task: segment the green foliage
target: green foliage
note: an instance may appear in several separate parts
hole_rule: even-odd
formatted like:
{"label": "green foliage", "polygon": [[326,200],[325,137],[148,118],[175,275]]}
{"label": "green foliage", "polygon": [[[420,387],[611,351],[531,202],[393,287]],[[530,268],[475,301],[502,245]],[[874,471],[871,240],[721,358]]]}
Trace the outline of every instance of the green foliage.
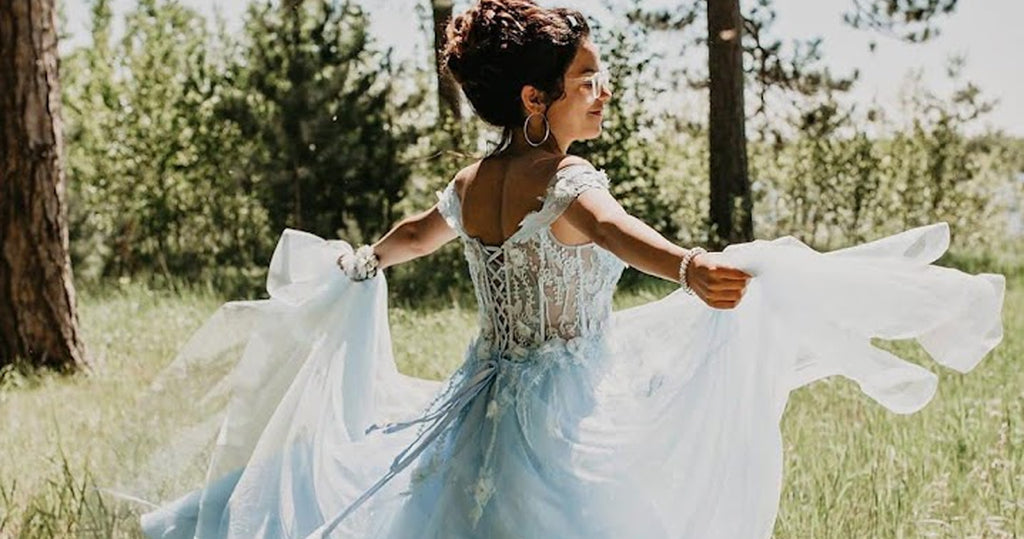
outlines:
{"label": "green foliage", "polygon": [[[106,285],[84,292],[82,318],[87,340],[108,365],[90,380],[28,379],[0,371],[0,437],[13,445],[0,459],[0,534],[131,536],[137,514],[106,511],[88,488],[114,480],[122,464],[97,448],[123,436],[124,405],[217,302],[179,285],[199,281],[221,297],[251,295],[261,282],[273,241],[285,225],[354,241],[374,241],[398,218],[426,209],[458,169],[487,152],[485,132],[475,120],[438,127],[429,110],[432,73],[393,66],[388,54],[374,50],[363,13],[352,4],[310,0],[286,11],[265,0],[253,6],[239,42],[211,32],[202,17],[170,0],[143,0],[129,16],[124,39],[113,42],[110,0],[93,2],[92,45],[62,58],[73,257],[78,277],[146,278],[152,273],[185,292],[171,295],[130,284],[116,292]],[[1019,502],[1024,435],[1020,427],[1020,370],[1013,367],[1022,350],[1021,241],[1005,235],[1006,209],[1021,208],[1024,142],[992,133],[972,137],[964,134],[987,106],[969,83],[949,97],[919,92],[904,126],[879,117],[860,118],[831,95],[843,85],[812,67],[817,55],[811,45],[785,60],[777,43],[762,33],[748,50],[764,80],[802,97],[787,103],[790,124],[773,138],[750,145],[757,236],[794,235],[821,249],[842,246],[943,219],[952,225],[954,250],[940,261],[975,272],[996,270],[1017,279],[1008,289],[1006,345],[967,379],[944,374],[939,403],[902,423],[871,407],[848,385],[826,382],[795,394],[786,418],[787,478],[777,537],[1006,534],[1024,528]],[[616,195],[627,209],[684,246],[706,241],[708,205],[707,134],[704,122],[654,111],[667,79],[657,56],[647,46],[652,28],[692,27],[696,17],[651,20],[634,11],[625,27],[596,33],[616,86],[601,139],[573,147],[609,174]],[[460,244],[453,242],[430,257],[390,270],[396,355],[404,371],[437,378],[454,368],[473,327],[473,302]],[[666,291],[657,287],[617,295],[617,307],[649,301]],[[18,421],[50,409],[67,435],[63,438],[40,420]],[[146,419],[131,415],[133,433],[159,436]],[[930,0],[909,0],[898,5],[944,5]],[[45,454],[49,466],[24,459]],[[427,302],[444,310],[413,310]],[[425,341],[438,345],[421,355]]]}
{"label": "green foliage", "polygon": [[[840,537],[1010,537],[1024,530],[1024,514],[1019,505],[1024,479],[1024,399],[1024,371],[1018,367],[1024,351],[1024,280],[1009,280],[1004,315],[1005,341],[968,376],[941,369],[938,395],[924,410],[909,416],[896,416],[867,399],[852,383],[839,379],[818,382],[793,394],[782,423],[786,460],[780,511],[774,535],[779,538]],[[0,454],[0,535],[7,537],[139,537],[138,515],[144,508],[92,492],[91,487],[118,485],[141,440],[165,441],[175,434],[156,429],[148,410],[130,406],[193,331],[219,304],[207,292],[170,293],[134,285],[83,291],[81,302],[81,328],[94,353],[106,360],[94,376],[75,379],[41,374],[39,381],[17,385],[0,383],[0,436],[6,450]],[[451,305],[440,310],[394,308],[389,315],[396,359],[402,373],[441,379],[460,363],[468,340],[476,330],[474,310]],[[656,300],[672,289],[661,287],[616,295],[616,309]],[[932,368],[919,348],[907,346],[913,358]]]}
{"label": "green foliage", "polygon": [[243,45],[228,75],[233,91],[220,110],[251,142],[248,158],[238,164],[245,171],[269,213],[272,231],[292,226],[326,237],[339,236],[355,244],[383,234],[396,216],[394,205],[404,197],[410,169],[399,157],[415,139],[416,133],[395,121],[422,96],[414,94],[408,102],[395,102],[394,83],[401,78],[387,54],[373,50],[364,12],[353,2],[336,3],[328,0],[278,3],[267,0],[250,6]]}
{"label": "green foliage", "polygon": [[209,31],[205,18],[170,0],[143,0],[126,18],[126,34],[115,44],[110,37],[112,18],[109,0],[93,3],[92,47],[79,49],[63,59],[73,258],[79,278],[154,278],[171,286],[182,279],[213,281],[237,294],[250,295],[261,285],[274,240],[284,227],[294,227],[356,243],[379,237],[397,217],[396,203],[404,198],[411,165],[399,157],[415,142],[418,133],[397,120],[418,105],[423,95],[414,92],[398,102],[393,85],[402,78],[385,53],[375,51],[366,30],[366,17],[353,3],[303,2],[291,9],[278,9],[268,2],[252,5],[242,39],[235,41]]}
{"label": "green foliage", "polygon": [[793,235],[819,248],[831,248],[859,242],[934,222],[945,221],[951,225],[954,245],[979,250],[996,249],[1008,239],[1008,212],[1022,200],[1020,185],[1014,178],[1014,161],[1009,156],[1013,143],[999,136],[968,137],[964,134],[970,122],[990,107],[969,84],[949,97],[943,99],[919,88],[911,97],[908,111],[912,114],[908,126],[897,126],[882,118],[860,121],[829,97],[809,105],[792,121],[798,135],[780,144],[751,144],[751,170],[757,184],[755,210],[757,236],[766,237]]}
{"label": "green foliage", "polygon": [[911,42],[921,42],[935,37],[940,32],[934,22],[935,18],[952,13],[956,8],[959,0],[853,0],[853,8],[844,15],[844,20],[855,28],[867,28],[893,35]]}
{"label": "green foliage", "polygon": [[[437,195],[453,178],[458,171],[484,156],[489,149],[487,142],[488,128],[476,117],[456,122],[450,115],[443,115],[440,125],[436,121],[436,107],[431,114],[425,115],[418,127],[420,134],[418,145],[409,148],[406,157],[411,163],[412,177],[408,185],[406,197],[396,206],[401,215],[406,216],[426,210],[437,202]],[[388,270],[392,299],[403,304],[421,304],[428,303],[440,306],[447,306],[472,297],[472,284],[467,269],[461,242],[453,241],[429,256]],[[423,92],[427,81],[433,81],[433,72],[422,72],[421,79]]]}
{"label": "green foliage", "polygon": [[[707,208],[706,176],[693,175],[694,169],[701,169],[704,156],[693,153],[704,142],[693,139],[694,128],[658,109],[654,105],[663,94],[671,89],[671,77],[664,76],[659,54],[646,47],[651,31],[638,2],[634,2],[622,26],[596,29],[593,38],[601,51],[604,67],[610,72],[613,88],[611,97],[604,106],[603,132],[600,137],[574,145],[571,151],[585,158],[609,176],[612,193],[628,212],[639,217],[671,240],[705,240],[707,212],[698,213],[697,208]],[[625,286],[632,287],[643,279],[638,272],[628,269],[622,280]]]}
{"label": "green foliage", "polygon": [[675,236],[679,229],[671,217],[678,203],[659,180],[660,172],[665,164],[664,140],[657,137],[660,133],[656,129],[663,117],[650,109],[646,104],[654,102],[666,88],[653,84],[656,55],[643,49],[648,32],[644,25],[630,24],[623,27],[611,28],[595,34],[594,38],[602,52],[602,60],[613,81],[614,89],[604,109],[603,132],[599,138],[579,143],[573,150],[607,173],[612,183],[613,194],[630,213],[643,216],[647,222],[669,236]]}
{"label": "green foliage", "polygon": [[92,47],[79,49],[62,61],[67,134],[72,250],[77,274],[87,278],[128,276],[153,272],[163,277],[220,278],[250,282],[265,258],[270,237],[266,213],[234,169],[242,134],[233,126],[219,120],[215,106],[227,92],[211,54],[211,41],[204,19],[178,3],[144,0],[127,16],[125,37],[115,44],[110,41],[111,12],[108,0],[98,0],[93,6]]}
{"label": "green foliage", "polygon": [[[261,288],[273,243],[284,226],[359,243],[376,240],[401,218],[428,209],[455,172],[488,152],[493,135],[474,118],[438,123],[433,66],[395,65],[387,52],[375,50],[364,13],[352,2],[262,0],[251,6],[242,34],[233,38],[210,28],[201,16],[171,0],[143,0],[127,15],[124,38],[112,41],[110,0],[93,2],[92,44],[62,58],[73,261],[78,279],[154,279],[173,289],[184,282],[206,281],[225,294],[251,296]],[[966,84],[950,96],[934,96],[921,89],[907,107],[911,120],[900,126],[879,115],[859,116],[836,97],[849,83],[817,68],[820,53],[812,42],[785,58],[785,48],[767,33],[774,14],[764,1],[748,15],[748,53],[760,105],[765,137],[749,146],[758,237],[793,234],[818,247],[841,246],[943,219],[952,225],[954,245],[996,250],[1006,237],[1006,212],[1024,200],[1012,172],[1024,170],[1024,143],[995,134],[967,137],[972,121],[990,109],[975,86]],[[699,10],[683,10],[681,15],[647,11],[636,1],[624,10],[621,24],[593,33],[615,84],[601,138],[572,147],[610,175],[613,192],[626,209],[681,245],[706,243],[708,222],[707,126],[664,105],[695,70],[669,62],[650,44],[659,32],[694,32],[700,25]],[[410,301],[461,302],[472,293],[460,245],[455,241],[430,257],[389,270],[393,296]],[[786,104],[763,98],[766,87],[780,90]],[[638,275],[628,271],[623,284],[632,287]],[[985,256],[973,256],[970,264],[984,264]]]}

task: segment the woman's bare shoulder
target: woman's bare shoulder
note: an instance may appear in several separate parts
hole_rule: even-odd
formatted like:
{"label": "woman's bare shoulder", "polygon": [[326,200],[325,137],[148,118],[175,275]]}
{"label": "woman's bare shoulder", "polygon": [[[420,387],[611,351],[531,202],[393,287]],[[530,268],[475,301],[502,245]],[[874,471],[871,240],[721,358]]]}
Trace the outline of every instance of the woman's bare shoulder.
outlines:
{"label": "woman's bare shoulder", "polygon": [[511,172],[515,177],[542,178],[546,183],[546,178],[558,171],[573,166],[584,166],[594,169],[593,165],[588,160],[575,155],[568,155],[560,156],[548,154],[543,156],[527,155],[512,159],[494,156],[478,160],[462,168],[454,177],[455,188],[461,199],[469,187],[486,168],[488,174],[504,173]]}
{"label": "woman's bare shoulder", "polygon": [[458,193],[461,199],[464,194],[467,187],[473,180],[476,176],[483,160],[477,160],[458,171],[453,179],[457,193]]}
{"label": "woman's bare shoulder", "polygon": [[591,168],[595,168],[589,161],[579,156],[573,155],[564,155],[559,162],[557,169],[560,170],[573,166],[581,165]]}

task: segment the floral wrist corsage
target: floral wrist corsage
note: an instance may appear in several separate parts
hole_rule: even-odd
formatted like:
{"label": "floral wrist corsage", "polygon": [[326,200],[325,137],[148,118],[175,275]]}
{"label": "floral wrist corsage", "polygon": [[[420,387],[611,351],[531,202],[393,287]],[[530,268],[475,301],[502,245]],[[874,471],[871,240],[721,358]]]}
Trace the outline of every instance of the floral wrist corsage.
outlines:
{"label": "floral wrist corsage", "polygon": [[340,256],[338,260],[338,264],[345,274],[354,281],[360,281],[372,278],[377,274],[379,263],[379,257],[374,253],[372,245],[362,245],[352,253],[346,253]]}

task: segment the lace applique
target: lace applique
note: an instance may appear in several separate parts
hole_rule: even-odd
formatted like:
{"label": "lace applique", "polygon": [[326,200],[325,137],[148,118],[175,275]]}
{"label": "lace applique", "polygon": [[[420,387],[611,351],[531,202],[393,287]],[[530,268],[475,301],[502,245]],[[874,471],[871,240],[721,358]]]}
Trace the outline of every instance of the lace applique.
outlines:
{"label": "lace applique", "polygon": [[463,234],[461,220],[460,201],[455,186],[455,181],[451,180],[447,185],[444,190],[436,193],[438,200],[438,209],[440,213],[450,227],[461,235]]}
{"label": "lace applique", "polygon": [[571,246],[560,243],[551,233],[550,226],[580,194],[589,189],[607,189],[609,185],[607,175],[587,165],[573,165],[557,171],[546,191],[541,208],[525,216],[516,232],[499,246],[486,245],[465,233],[461,219],[462,207],[453,179],[439,195],[438,208],[448,224],[458,233],[464,244],[465,255],[478,301],[481,338],[488,348],[483,354],[499,354],[514,361],[524,359],[530,350],[551,339],[567,340],[600,334],[611,312],[611,296],[624,265],[616,256],[594,244]]}
{"label": "lace applique", "polygon": [[548,228],[568,207],[576,197],[591,188],[608,189],[609,181],[604,172],[596,170],[588,165],[572,165],[558,171],[549,186],[544,197],[544,203],[540,209],[527,215],[521,225],[521,231],[534,231]]}
{"label": "lace applique", "polygon": [[588,189],[602,189],[607,190],[609,186],[609,181],[605,173],[583,165],[575,165],[561,170],[557,181],[551,186],[549,198],[553,206],[557,208],[560,214],[577,197]]}

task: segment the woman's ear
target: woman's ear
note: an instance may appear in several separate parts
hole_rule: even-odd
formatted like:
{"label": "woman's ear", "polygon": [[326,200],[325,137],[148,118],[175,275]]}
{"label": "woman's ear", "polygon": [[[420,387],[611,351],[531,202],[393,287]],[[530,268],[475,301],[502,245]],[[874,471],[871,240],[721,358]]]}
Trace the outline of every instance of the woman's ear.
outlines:
{"label": "woman's ear", "polygon": [[521,100],[524,110],[527,115],[534,114],[542,114],[546,112],[547,106],[545,102],[545,97],[544,92],[530,85],[524,85],[521,91]]}

